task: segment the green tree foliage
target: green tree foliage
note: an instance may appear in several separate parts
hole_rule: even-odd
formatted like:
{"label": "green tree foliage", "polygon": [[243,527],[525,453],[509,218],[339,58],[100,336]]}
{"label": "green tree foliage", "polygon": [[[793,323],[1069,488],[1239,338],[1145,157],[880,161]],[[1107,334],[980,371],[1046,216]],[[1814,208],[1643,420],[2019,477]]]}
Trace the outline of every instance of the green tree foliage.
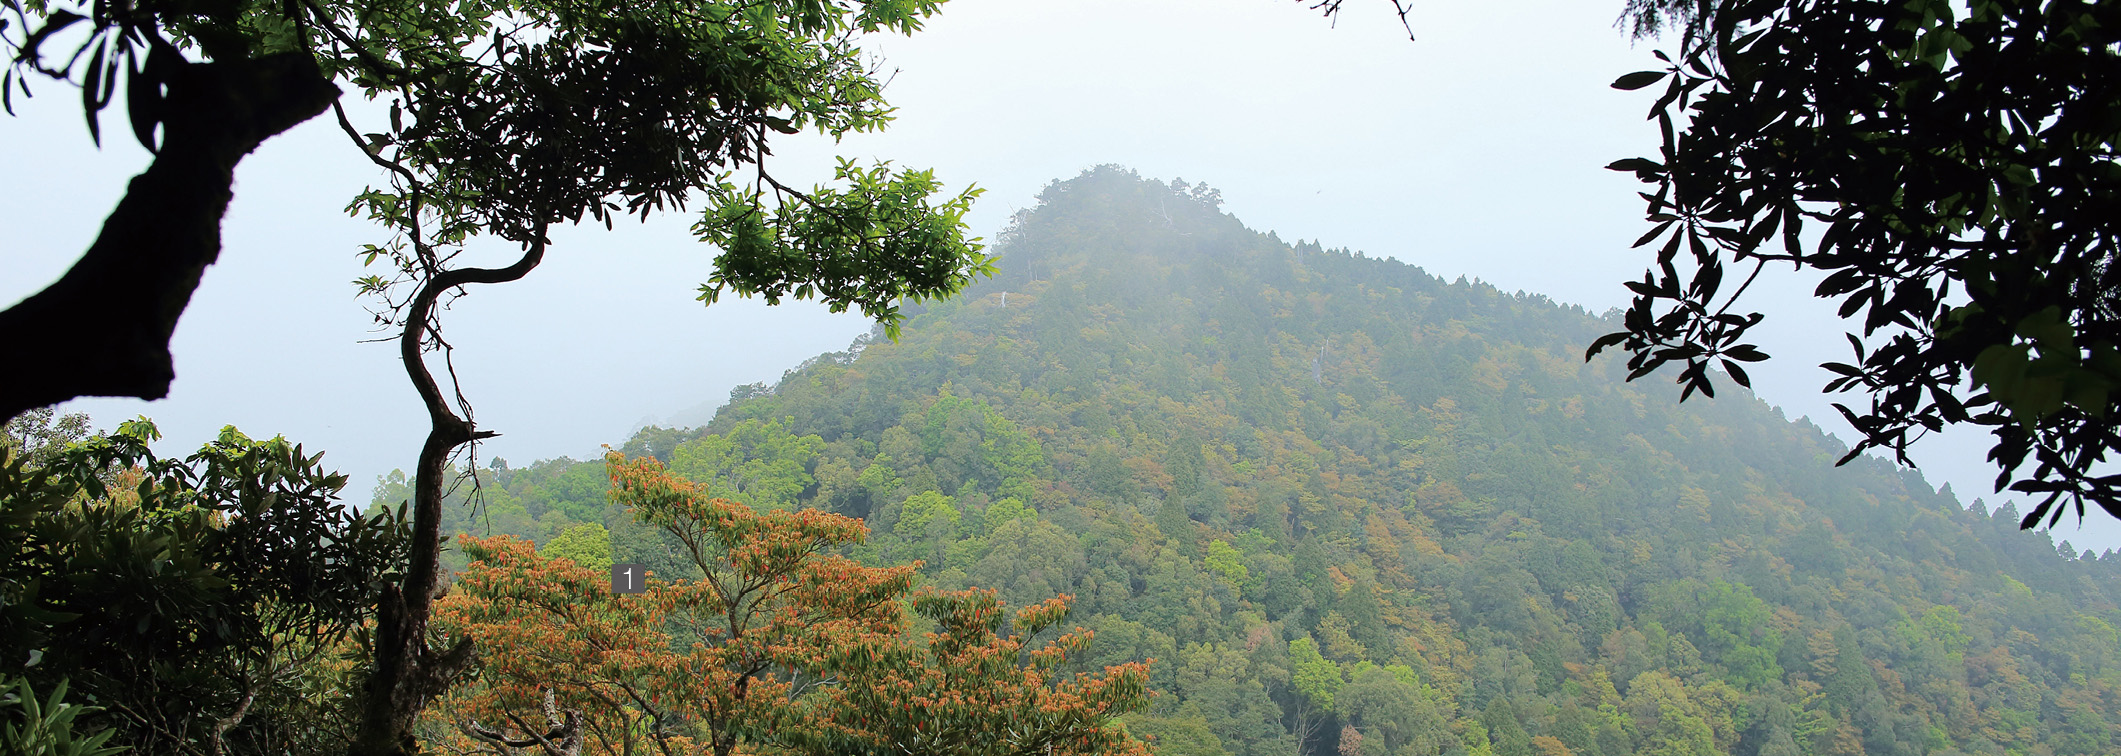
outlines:
{"label": "green tree foliage", "polygon": [[[1836,468],[1846,446],[1737,392],[1683,404],[1626,380],[1625,359],[1581,360],[1581,345],[1619,322],[1471,282],[1443,282],[1410,266],[1256,234],[1214,209],[1212,192],[1103,169],[1055,185],[1005,236],[1001,274],[910,319],[900,339],[818,358],[735,401],[689,439],[770,422],[819,444],[793,508],[866,515],[877,536],[847,553],[879,567],[923,558],[922,579],[939,590],[989,588],[1017,607],[1062,594],[1096,641],[1071,671],[1155,658],[1150,683],[1162,693],[1128,725],[1182,750],[1241,756],[1350,756],[1732,754],[2036,754],[2036,748],[2113,748],[2121,720],[2101,704],[2121,686],[2120,556],[2068,559],[2041,535],[2019,532],[2013,507],[1967,509],[1909,472],[1868,456]],[[1013,434],[1035,445],[1040,460],[1008,497],[982,466],[987,440]],[[487,474],[502,491],[556,468],[533,465]],[[542,541],[565,529],[555,507],[523,533]],[[1198,552],[1186,553],[1171,532],[1190,529]]]}
{"label": "green tree foliage", "polygon": [[692,438],[693,434],[682,428],[669,428],[652,425],[639,430],[619,451],[633,457],[652,457],[667,464],[671,461],[676,447]]}
{"label": "green tree foliage", "polygon": [[[554,225],[640,216],[706,199],[694,233],[719,250],[699,298],[710,304],[723,294],[818,300],[836,312],[857,308],[896,335],[902,305],[950,295],[993,268],[962,222],[977,189],[946,197],[932,172],[841,161],[831,184],[797,190],[767,171],[768,139],[810,131],[834,138],[880,128],[891,118],[873,69],[855,43],[864,34],[915,32],[940,0],[777,0],[765,3],[460,3],[441,11],[418,3],[383,4],[231,2],[205,8],[157,2],[120,8],[8,0],[0,35],[8,66],[0,87],[9,105],[33,75],[80,84],[91,135],[122,78],[136,137],[157,156],[80,264],[47,290],[0,314],[0,327],[32,336],[51,359],[0,388],[0,418],[82,394],[163,397],[173,376],[167,341],[203,270],[218,254],[218,222],[229,200],[233,166],[265,139],[331,108],[349,143],[387,176],[354,198],[347,210],[388,230],[361,254],[379,272],[357,280],[382,325],[396,329],[401,360],[431,426],[411,476],[415,537],[404,583],[384,597],[360,753],[403,752],[418,709],[472,663],[473,648],[428,649],[426,625],[442,571],[440,523],[448,461],[458,448],[493,433],[477,427],[457,385],[446,390],[424,359],[451,346],[439,336],[438,304],[474,285],[517,281],[542,264]],[[458,255],[486,235],[520,251],[514,263],[475,268]],[[343,83],[390,107],[362,127],[336,103]],[[73,46],[71,55],[47,57],[46,43]]]}
{"label": "green tree foliage", "polygon": [[946,393],[929,406],[919,431],[923,453],[944,469],[939,473],[944,479],[965,481],[994,496],[1025,496],[1031,492],[1026,486],[1038,477],[1051,474],[1038,443],[986,403],[962,399]]}
{"label": "green tree foliage", "polygon": [[1024,504],[1020,499],[1009,497],[993,503],[983,514],[982,523],[990,533],[1000,529],[1004,524],[1015,521],[1027,521],[1036,522],[1037,512]]}
{"label": "green tree foliage", "polygon": [[381,586],[405,566],[408,535],[396,511],[361,517],[337,502],[346,480],[285,439],[252,440],[230,427],[187,459],[160,459],[148,447],[160,434],[144,418],[48,452],[41,465],[8,449],[0,463],[0,673],[53,693],[62,682],[101,708],[75,723],[110,731],[110,744],[144,752],[317,753],[343,750],[358,673],[344,659]]}
{"label": "green tree foliage", "polygon": [[951,497],[932,490],[916,494],[902,502],[900,514],[893,527],[893,533],[908,544],[905,555],[939,565],[948,563],[947,549],[960,528],[963,517]]}
{"label": "green tree foliage", "polygon": [[818,714],[823,726],[791,736],[800,752],[815,754],[941,754],[947,756],[1146,756],[1150,752],[1126,730],[1109,725],[1146,705],[1148,669],[1139,661],[1110,666],[1094,674],[1063,675],[1069,657],[1084,652],[1093,635],[1078,629],[1038,645],[1031,639],[1056,625],[1068,614],[1068,599],[1054,598],[1006,613],[992,590],[974,589],[960,592],[928,592],[913,597],[912,610],[935,626],[923,646],[860,650],[835,658],[839,684],[823,694]]}
{"label": "green tree foliage", "polygon": [[5,422],[4,429],[0,429],[0,444],[12,455],[22,457],[27,464],[41,466],[48,463],[69,444],[81,440],[91,432],[89,417],[85,414],[74,413],[57,416],[49,406],[29,410]]}
{"label": "green tree foliage", "polygon": [[1145,715],[1128,718],[1128,730],[1147,741],[1158,756],[1228,756],[1228,752],[1209,726],[1207,717],[1201,710],[1197,702],[1188,702],[1170,716]]}
{"label": "green tree foliage", "polygon": [[27,679],[0,677],[0,751],[39,756],[110,756],[124,751],[124,747],[103,745],[116,733],[109,730],[75,733],[74,722],[79,715],[96,713],[101,708],[65,702],[66,682],[62,680],[52,690],[48,698],[40,700]]}
{"label": "green tree foliage", "polygon": [[1297,745],[1283,723],[1284,711],[1269,695],[1261,679],[1263,671],[1269,679],[1285,680],[1286,668],[1277,669],[1256,664],[1243,646],[1196,643],[1187,646],[1178,656],[1171,691],[1188,703],[1197,703],[1210,731],[1235,756],[1267,756],[1297,752]]}
{"label": "green tree foliage", "polygon": [[1160,533],[1176,552],[1189,557],[1198,558],[1201,550],[1198,540],[1198,532],[1186,511],[1186,506],[1182,500],[1176,497],[1165,499],[1157,508],[1155,521]]}
{"label": "green tree foliage", "polygon": [[1531,736],[1524,728],[1512,705],[1505,699],[1497,697],[1490,700],[1482,714],[1480,721],[1487,733],[1495,752],[1499,756],[1531,756]]}
{"label": "green tree foliage", "polygon": [[1335,710],[1336,697],[1346,682],[1339,664],[1322,656],[1317,643],[1307,636],[1290,642],[1288,649],[1290,684],[1296,696],[1294,733],[1300,746],[1324,732]]}
{"label": "green tree foliage", "polygon": [[946,539],[955,534],[960,523],[960,512],[953,504],[952,498],[935,491],[925,491],[908,498],[902,505],[901,515],[894,526],[895,532],[903,538],[916,539],[938,538]]}
{"label": "green tree foliage", "polygon": [[1657,267],[1629,286],[1636,296],[1620,330],[1594,341],[1592,353],[1617,344],[1630,353],[1631,379],[1676,362],[1683,393],[1712,392],[1711,367],[1746,385],[1742,363],[1766,358],[1745,336],[1764,316],[1731,311],[1736,299],[1770,262],[1824,272],[1817,296],[1839,300],[1843,318],[1862,315],[1850,362],[1825,365],[1839,375],[1826,390],[1859,393],[1870,405],[1841,409],[1863,437],[1841,461],[1878,447],[1900,454],[1925,432],[1968,423],[1992,428],[1999,487],[2042,496],[2020,524],[2029,528],[2090,502],[2121,518],[2121,482],[2102,469],[2121,442],[2110,416],[2121,406],[2121,309],[2115,308],[2117,223],[2111,200],[2121,189],[2111,146],[2121,131],[2104,109],[2121,94],[2112,76],[2121,32],[2112,2],[1791,0],[1780,2],[1630,2],[1652,32],[1661,11],[1671,10],[1684,27],[1680,57],[1666,71],[1629,74],[1614,86],[1634,90],[1669,79],[1651,111],[1665,134],[1659,156],[1613,163],[1656,187],[1646,197],[1653,228],[1637,245],[1657,244]]}
{"label": "green tree foliage", "polygon": [[1440,739],[1448,727],[1438,708],[1436,691],[1423,688],[1413,670],[1403,665],[1380,667],[1371,665],[1356,673],[1350,681],[1335,697],[1335,706],[1345,720],[1364,734],[1367,742],[1374,740],[1380,743],[1387,753],[1396,753],[1405,747],[1420,753],[1433,753],[1441,749]]}
{"label": "green tree foliage", "polygon": [[[603,572],[535,552],[512,537],[467,540],[476,560],[440,610],[446,632],[472,635],[492,651],[477,684],[452,692],[427,720],[429,744],[456,752],[538,747],[550,753],[657,753],[727,756],[763,749],[799,754],[959,754],[963,756],[1146,756],[1141,744],[1113,723],[1147,702],[1147,666],[1127,661],[1093,673],[1063,673],[1091,639],[1081,628],[1040,643],[1033,638],[1064,620],[1069,601],[1056,597],[1006,613],[991,590],[912,593],[912,567],[866,567],[832,551],[865,537],[859,521],[820,511],[759,509],[712,495],[710,488],[673,475],[653,460],[626,460],[616,453],[607,460],[618,501],[683,543],[698,579],[648,582],[645,593],[619,595],[605,589]],[[916,637],[908,626],[909,609],[935,629]]]}
{"label": "green tree foliage", "polygon": [[569,528],[538,549],[538,555],[545,559],[566,559],[583,568],[599,573],[608,572],[614,564],[611,534],[602,524],[589,523]]}
{"label": "green tree foliage", "polygon": [[[931,205],[940,185],[930,173],[841,163],[836,187],[799,191],[772,179],[763,166],[769,137],[813,130],[836,137],[882,127],[891,113],[854,40],[860,33],[915,32],[940,3],[788,0],[767,4],[719,4],[681,13],[668,6],[474,3],[439,13],[418,4],[237,3],[212,10],[150,2],[116,11],[67,3],[7,2],[0,34],[8,68],[0,84],[9,112],[34,76],[80,85],[91,136],[100,139],[100,114],[124,80],[134,135],[153,153],[170,145],[109,223],[112,233],[46,294],[0,314],[11,325],[98,293],[128,301],[40,337],[58,347],[101,326],[120,326],[143,342],[129,348],[69,350],[91,359],[32,370],[0,396],[0,416],[98,391],[159,398],[171,379],[166,341],[203,268],[218,254],[217,224],[231,194],[232,167],[263,140],[334,107],[344,85],[391,104],[387,119],[357,127],[343,108],[334,112],[350,143],[389,174],[391,186],[362,193],[351,208],[393,229],[396,239],[368,247],[368,260],[390,259],[393,272],[364,279],[363,289],[381,294],[398,278],[420,280],[450,272],[449,259],[469,237],[488,232],[525,248],[523,261],[502,269],[461,268],[433,292],[516,279],[538,264],[549,225],[682,206],[695,191],[709,199],[697,233],[722,251],[702,299],[725,293],[822,300],[836,310],[856,307],[895,328],[898,303],[950,293],[984,262],[959,223],[974,191]],[[414,349],[425,347],[430,297],[387,298],[382,309],[415,326]],[[126,229],[155,220],[199,234],[150,235]],[[189,190],[183,202],[156,191]],[[98,380],[93,368],[123,370]]]}
{"label": "green tree foliage", "polygon": [[1232,586],[1242,586],[1248,582],[1250,576],[1249,569],[1242,561],[1243,555],[1236,549],[1221,539],[1216,539],[1209,542],[1203,564],[1208,569],[1219,575]]}
{"label": "green tree foliage", "polygon": [[1701,639],[1698,648],[1708,662],[1722,665],[1725,679],[1750,690],[1781,680],[1783,673],[1777,662],[1784,641],[1774,626],[1771,610],[1748,586],[1716,580],[1704,586],[1690,581],[1672,584],[1653,601],[1648,613],[1668,628],[1682,631],[1686,637]]}
{"label": "green tree foliage", "polygon": [[726,432],[708,435],[677,445],[671,453],[671,471],[707,486],[712,495],[764,508],[784,509],[793,505],[799,495],[816,482],[809,472],[823,444],[816,435],[792,436],[781,423],[751,420],[736,424]]}

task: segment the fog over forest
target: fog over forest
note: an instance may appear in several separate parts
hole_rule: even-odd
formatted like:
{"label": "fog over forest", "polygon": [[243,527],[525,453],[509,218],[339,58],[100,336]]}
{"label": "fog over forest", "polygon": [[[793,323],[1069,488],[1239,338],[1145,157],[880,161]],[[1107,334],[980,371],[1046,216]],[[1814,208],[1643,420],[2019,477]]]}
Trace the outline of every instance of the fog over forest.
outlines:
{"label": "fog over forest", "polygon": [[100,3],[1,1],[0,323],[16,353],[0,391],[0,753],[566,756],[2107,756],[2121,745],[2121,354],[2113,104],[2121,95],[2121,0],[1809,0],[1421,5],[1395,0],[818,0]]}
{"label": "fog over forest", "polygon": [[[787,139],[775,158],[796,181],[825,179],[832,154],[880,157],[935,170],[946,183],[984,187],[969,221],[988,240],[1048,182],[1109,161],[1155,176],[1209,182],[1250,226],[1410,262],[1443,277],[1462,275],[1601,311],[1628,303],[1621,281],[1639,276],[1645,258],[1626,248],[1645,228],[1633,178],[1603,169],[1610,161],[1655,150],[1648,95],[1608,89],[1614,77],[1657,65],[1649,53],[1673,40],[1630,41],[1614,9],[1572,2],[1420,10],[1412,42],[1384,3],[1351,3],[1332,24],[1291,3],[1182,1],[1043,4],[958,0],[913,37],[874,37],[898,120],[886,131],[831,141]],[[420,412],[388,345],[358,343],[381,335],[346,281],[369,272],[352,253],[377,238],[374,226],[341,213],[348,198],[379,177],[327,119],[316,119],[270,141],[240,167],[222,255],[177,331],[180,379],[168,401],[84,400],[77,406],[106,424],[144,413],[161,421],[181,448],[228,424],[304,439],[360,483],[411,464]],[[527,280],[482,292],[451,312],[449,326],[467,346],[457,360],[485,425],[502,432],[483,452],[516,460],[589,455],[645,423],[701,420],[735,386],[773,378],[811,355],[840,348],[869,327],[862,319],[792,302],[770,312],[745,299],[700,309],[691,290],[711,272],[683,214],[664,214],[644,224],[559,230],[553,258]],[[9,153],[0,217],[13,231],[0,298],[26,296],[69,266],[147,154],[128,138],[91,145],[68,97],[44,96],[19,103],[18,116],[0,121],[11,142],[51,147]],[[1831,307],[1808,297],[1813,279],[1767,274],[1748,295],[1770,314],[1761,343],[1776,359],[1752,370],[1766,399],[1845,438],[1852,433],[1818,390],[1832,375],[1813,366],[1847,357]],[[1952,483],[1961,499],[1995,499],[1984,432],[1925,440],[1914,449],[1930,481]],[[2084,535],[2066,521],[2057,537],[2121,547],[2121,528],[2096,519]]]}

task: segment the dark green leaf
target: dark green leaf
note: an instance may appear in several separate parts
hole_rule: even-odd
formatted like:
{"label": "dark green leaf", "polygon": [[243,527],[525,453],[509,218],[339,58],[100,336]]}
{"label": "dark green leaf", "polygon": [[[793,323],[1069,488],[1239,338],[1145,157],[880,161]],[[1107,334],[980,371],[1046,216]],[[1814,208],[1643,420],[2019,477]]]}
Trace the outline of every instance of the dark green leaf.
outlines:
{"label": "dark green leaf", "polygon": [[1664,166],[1648,159],[1636,157],[1624,159],[1615,161],[1607,166],[1607,170],[1620,171],[1633,171],[1641,173],[1658,173],[1662,171]]}
{"label": "dark green leaf", "polygon": [[1740,386],[1750,388],[1751,386],[1749,377],[1736,361],[1725,359],[1719,362],[1729,376]]}
{"label": "dark green leaf", "polygon": [[1622,90],[1633,90],[1640,89],[1665,78],[1669,72],[1665,71],[1641,71],[1622,76],[1612,83],[1611,88]]}

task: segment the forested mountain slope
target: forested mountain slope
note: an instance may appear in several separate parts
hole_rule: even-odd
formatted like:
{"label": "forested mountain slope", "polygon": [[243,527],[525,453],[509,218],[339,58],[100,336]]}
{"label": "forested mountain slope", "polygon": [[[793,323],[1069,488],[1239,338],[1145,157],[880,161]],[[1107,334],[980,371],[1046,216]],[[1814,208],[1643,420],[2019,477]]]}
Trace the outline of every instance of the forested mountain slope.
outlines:
{"label": "forested mountain slope", "polygon": [[[777,385],[744,388],[706,429],[646,429],[627,446],[757,507],[821,507],[865,518],[874,533],[860,555],[876,564],[922,560],[931,585],[996,587],[1013,605],[1073,593],[1076,622],[1097,630],[1090,667],[1152,656],[1159,700],[1129,725],[1173,756],[1661,755],[2111,754],[2121,750],[2121,554],[2070,560],[2043,536],[2016,530],[2017,513],[1967,510],[1911,473],[1867,457],[1837,469],[1843,445],[1737,391],[1680,405],[1667,381],[1626,384],[1617,360],[1582,360],[1584,345],[1615,326],[1575,308],[1252,231],[1217,210],[1213,193],[1105,167],[1054,185],[1004,235],[1001,275],[910,320],[898,344],[870,340],[791,370]],[[615,559],[679,570],[666,544],[604,504],[603,463],[554,462],[480,470],[486,505],[459,511],[467,532],[510,531],[545,541],[582,522],[608,526]],[[560,545],[602,544],[592,529],[575,528]],[[387,480],[378,501],[400,498]]]}

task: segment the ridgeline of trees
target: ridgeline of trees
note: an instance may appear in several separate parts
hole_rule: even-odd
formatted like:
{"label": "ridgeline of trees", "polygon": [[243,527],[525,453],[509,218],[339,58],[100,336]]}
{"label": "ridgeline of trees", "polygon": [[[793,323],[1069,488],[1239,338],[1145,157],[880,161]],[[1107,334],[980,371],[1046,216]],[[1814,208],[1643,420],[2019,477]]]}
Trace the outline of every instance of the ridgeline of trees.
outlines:
{"label": "ridgeline of trees", "polygon": [[[1665,126],[1661,155],[1614,163],[1645,181],[1658,258],[1627,314],[1604,319],[1350,254],[1261,238],[1215,212],[1214,192],[1105,170],[1059,185],[1012,229],[1010,270],[966,300],[939,304],[899,343],[902,306],[953,296],[994,267],[961,222],[976,189],[949,198],[931,173],[842,162],[832,186],[798,191],[764,169],[770,135],[879,129],[890,115],[855,33],[916,32],[941,0],[789,0],[735,5],[492,3],[26,2],[0,0],[1,101],[38,78],[77,88],[92,138],[123,79],[131,131],[156,156],[66,277],[0,313],[0,329],[45,361],[0,383],[9,436],[0,463],[0,702],[8,745],[39,752],[328,750],[409,755],[424,741],[460,750],[918,752],[1044,756],[1138,751],[1109,719],[1142,706],[1144,676],[1170,694],[1129,724],[1176,754],[2092,754],[2115,746],[2116,561],[2008,533],[2092,504],[2121,516],[2121,477],[2107,474],[2121,392],[2112,219],[2116,2],[1809,0],[1754,3],[1629,0],[1638,35],[1667,22],[1682,29],[1680,60],[1615,82],[1626,90],[1669,80],[1651,114]],[[460,542],[458,594],[436,605],[447,459],[486,430],[427,367],[443,298],[528,275],[544,259],[550,226],[679,207],[707,202],[696,232],[720,253],[701,294],[809,298],[876,317],[886,335],[747,390],[708,429],[644,431],[620,458],[469,470],[492,495],[446,524],[504,535]],[[155,458],[144,420],[103,436],[34,408],[81,395],[162,397],[173,377],[167,339],[218,246],[235,166],[264,140],[326,111],[389,178],[351,206],[391,232],[363,253],[385,271],[362,279],[432,421],[412,482],[387,480],[369,517],[337,509],[341,478],[283,439],[258,442],[232,430],[184,460]],[[1683,398],[1759,359],[1723,270],[1771,260],[1833,271],[1817,291],[1866,321],[1833,389],[1869,395],[1853,450],[1743,400],[1680,411],[1620,385],[1675,361]],[[2000,484],[2041,496],[2030,513],[1973,511],[1861,453],[1961,422],[1993,427]],[[639,602],[596,594],[597,569],[616,560],[652,565],[661,578]],[[481,234],[519,246],[514,265],[463,268],[456,254]],[[365,132],[336,103],[344,85],[392,104]],[[1070,606],[1111,641],[1088,649],[1089,632],[1036,641]],[[1628,366],[1570,359],[1586,344],[1630,352]],[[61,705],[67,683],[95,707]],[[1830,229],[1808,248],[1804,220]]]}
{"label": "ridgeline of trees", "polygon": [[[1622,359],[1582,360],[1582,346],[1617,322],[1532,296],[1435,278],[1412,266],[1257,234],[1217,211],[1214,192],[1106,168],[1052,186],[1005,234],[1000,275],[909,319],[897,344],[872,338],[789,371],[776,385],[747,387],[704,429],[645,428],[623,447],[720,496],[766,510],[862,517],[872,536],[844,551],[872,567],[921,561],[921,582],[938,589],[992,588],[1012,607],[1072,595],[1071,622],[1097,635],[1073,671],[1150,659],[1151,707],[1125,725],[1173,756],[1559,756],[2095,755],[2115,752],[2121,727],[2121,554],[2085,555],[2018,528],[2018,511],[1964,506],[1911,472],[1867,456],[1836,468],[1846,446],[1740,392],[1677,406],[1657,387],[1628,384]],[[562,460],[479,469],[484,504],[449,508],[449,530],[530,537],[548,553],[643,564],[669,579],[699,576],[681,542],[610,503],[605,463]],[[403,501],[402,480],[383,480],[377,503]]]}

